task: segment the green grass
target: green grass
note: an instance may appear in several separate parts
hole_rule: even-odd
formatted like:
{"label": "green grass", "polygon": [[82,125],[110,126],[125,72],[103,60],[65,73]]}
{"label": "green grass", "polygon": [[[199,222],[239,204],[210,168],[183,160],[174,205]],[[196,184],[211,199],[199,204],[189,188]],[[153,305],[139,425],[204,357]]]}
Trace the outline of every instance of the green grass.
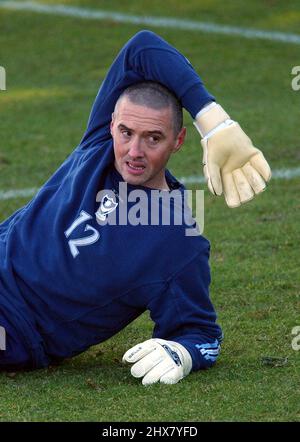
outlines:
{"label": "green grass", "polygon": [[39,3],[54,4],[63,4],[69,6],[79,6],[92,9],[99,9],[111,11],[119,11],[126,14],[135,14],[145,16],[179,17],[185,19],[214,22],[216,23],[239,26],[246,26],[251,28],[272,29],[288,32],[299,32],[300,18],[300,7],[298,0],[288,0],[284,2],[277,0],[253,0],[249,2],[237,0],[227,0],[225,8],[223,0],[207,0],[184,2],[179,2],[176,0],[166,0],[162,2],[159,0],[145,0],[141,2],[138,0],[110,0],[109,2],[101,0],[40,0]]}
{"label": "green grass", "polygon": [[[153,325],[146,313],[112,339],[57,367],[9,376],[1,372],[0,421],[296,421],[300,420],[299,397],[299,353],[291,349],[292,327],[299,325],[300,297],[299,254],[299,204],[300,179],[288,180],[273,180],[266,191],[250,203],[238,209],[229,210],[221,198],[214,198],[205,191],[205,236],[211,241],[212,297],[225,335],[221,356],[213,369],[194,373],[178,384],[173,386],[155,385],[146,388],[130,375],[129,369],[120,363],[123,353],[132,345],[151,336]],[[7,92],[0,92],[0,188],[5,189],[41,186],[78,143],[84,131],[91,106],[100,82],[118,50],[141,27],[17,12],[0,10],[1,20],[0,38],[1,56],[0,63],[7,71]],[[291,67],[299,64],[299,46],[273,42],[163,29],[152,29],[176,46],[189,58],[211,91],[234,119],[238,120],[257,146],[262,149],[273,168],[294,167],[299,163],[299,108],[300,92],[291,91]],[[179,1],[124,2],[67,1],[63,4],[81,5],[140,14],[174,16],[297,33],[300,22],[300,8],[297,2],[260,1],[246,2],[227,1],[226,8],[220,7],[221,1],[191,1],[185,6]],[[186,147],[171,159],[170,169],[179,176],[201,173],[201,150],[198,136],[189,117],[185,115],[188,132]],[[25,198],[0,201],[0,220],[4,219],[26,202]],[[289,358],[283,366],[264,365],[264,357]]]}

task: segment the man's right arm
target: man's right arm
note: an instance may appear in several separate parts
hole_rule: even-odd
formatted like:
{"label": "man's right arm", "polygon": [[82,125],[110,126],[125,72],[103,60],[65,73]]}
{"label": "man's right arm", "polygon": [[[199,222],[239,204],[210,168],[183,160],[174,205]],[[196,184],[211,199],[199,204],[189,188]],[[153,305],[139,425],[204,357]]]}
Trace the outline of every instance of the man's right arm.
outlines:
{"label": "man's right arm", "polygon": [[142,384],[148,385],[159,381],[163,383],[176,383],[191,372],[212,367],[216,362],[221,349],[222,333],[221,327],[216,322],[217,316],[209,295],[210,274],[209,261],[209,243],[205,238],[201,238],[201,251],[189,262],[168,280],[167,284],[162,292],[155,294],[155,289],[148,289],[143,299],[148,296],[146,307],[155,325],[152,338],[138,344],[128,350],[123,357],[124,362],[134,363],[130,371],[134,377],[143,377]]}
{"label": "man's right arm", "polygon": [[121,50],[111,66],[100,88],[92,108],[87,129],[81,142],[81,147],[85,148],[110,138],[110,126],[111,116],[116,102],[123,91],[132,84],[147,80],[160,82],[174,93],[189,112],[193,118],[207,103],[213,101],[214,97],[208,93],[199,77],[188,60],[176,49],[156,34],[150,31],[140,31],[129,40]]}

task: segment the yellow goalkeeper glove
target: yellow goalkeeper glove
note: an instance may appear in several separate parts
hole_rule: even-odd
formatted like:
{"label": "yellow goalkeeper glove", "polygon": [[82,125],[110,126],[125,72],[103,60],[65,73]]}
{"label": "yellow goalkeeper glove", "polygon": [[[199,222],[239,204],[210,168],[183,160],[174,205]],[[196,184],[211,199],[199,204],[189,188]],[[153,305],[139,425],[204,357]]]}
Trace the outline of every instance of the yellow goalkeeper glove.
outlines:
{"label": "yellow goalkeeper glove", "polygon": [[211,103],[203,109],[196,115],[194,123],[202,138],[201,142],[203,149],[203,168],[205,177],[210,191],[215,195],[219,196],[223,193],[228,206],[232,208],[240,206],[241,204],[251,200],[255,195],[263,191],[271,177],[271,170],[261,151],[253,146],[252,142],[241,128],[237,122],[233,121],[220,105],[215,103]]}

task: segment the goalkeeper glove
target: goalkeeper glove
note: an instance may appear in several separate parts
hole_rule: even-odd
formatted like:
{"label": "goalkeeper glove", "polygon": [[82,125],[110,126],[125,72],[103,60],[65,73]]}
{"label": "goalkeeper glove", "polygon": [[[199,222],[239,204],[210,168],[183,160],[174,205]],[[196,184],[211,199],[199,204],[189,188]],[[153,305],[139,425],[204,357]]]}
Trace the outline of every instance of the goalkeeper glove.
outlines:
{"label": "goalkeeper glove", "polygon": [[134,363],[131,369],[131,374],[137,378],[143,377],[142,382],[143,385],[149,385],[159,381],[166,384],[174,384],[189,374],[192,368],[192,359],[189,352],[180,343],[154,338],[145,341],[129,349],[124,355],[122,361],[125,362]]}
{"label": "goalkeeper glove", "polygon": [[266,187],[266,183],[271,177],[271,170],[261,151],[254,147],[249,137],[246,135],[237,122],[233,121],[220,105],[215,103],[211,103],[196,114],[194,123],[202,138],[201,142],[203,149],[203,158],[204,174],[206,178],[209,190],[215,195],[221,195],[223,191],[227,205],[232,208],[237,207],[253,198],[257,194],[263,191]]}

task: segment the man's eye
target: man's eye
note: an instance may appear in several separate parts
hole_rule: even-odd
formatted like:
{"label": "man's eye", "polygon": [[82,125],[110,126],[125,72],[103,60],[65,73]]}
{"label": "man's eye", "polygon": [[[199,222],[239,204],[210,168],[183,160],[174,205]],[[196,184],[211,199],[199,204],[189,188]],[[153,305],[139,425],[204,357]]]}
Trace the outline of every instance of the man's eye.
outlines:
{"label": "man's eye", "polygon": [[122,133],[123,136],[127,138],[129,138],[131,136],[131,132],[127,130],[123,130]]}
{"label": "man's eye", "polygon": [[157,136],[150,136],[149,138],[149,142],[152,144],[157,144],[160,140],[161,139]]}

